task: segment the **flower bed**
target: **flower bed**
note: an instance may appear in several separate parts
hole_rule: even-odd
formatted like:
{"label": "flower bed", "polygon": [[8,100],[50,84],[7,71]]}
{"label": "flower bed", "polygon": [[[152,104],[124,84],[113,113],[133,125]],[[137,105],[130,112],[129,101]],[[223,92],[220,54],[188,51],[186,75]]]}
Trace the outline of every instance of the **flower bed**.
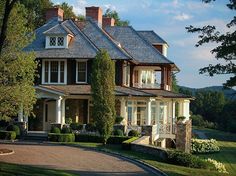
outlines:
{"label": "flower bed", "polygon": [[207,140],[197,139],[192,139],[191,150],[192,153],[197,154],[210,153],[219,152],[220,150],[219,146],[218,145],[216,140],[214,139]]}
{"label": "flower bed", "polygon": [[209,157],[206,161],[214,165],[215,168],[218,172],[223,173],[228,173],[223,163],[217,161],[210,158]]}

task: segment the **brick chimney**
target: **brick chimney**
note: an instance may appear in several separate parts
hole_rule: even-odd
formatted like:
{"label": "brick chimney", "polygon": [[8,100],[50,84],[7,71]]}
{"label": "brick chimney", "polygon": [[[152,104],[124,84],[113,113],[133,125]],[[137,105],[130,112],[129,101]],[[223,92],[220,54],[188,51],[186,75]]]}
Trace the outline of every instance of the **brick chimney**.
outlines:
{"label": "brick chimney", "polygon": [[103,13],[101,8],[100,7],[96,7],[92,6],[93,7],[86,7],[86,18],[89,17],[93,19],[97,22],[98,22],[99,25],[102,25],[102,13]]}
{"label": "brick chimney", "polygon": [[48,21],[52,18],[57,17],[58,19],[58,21],[63,21],[64,12],[61,8],[57,7],[55,7],[47,9],[46,14],[46,21]]}
{"label": "brick chimney", "polygon": [[102,20],[102,25],[104,29],[106,26],[114,26],[115,24],[115,19],[110,17],[103,17]]}

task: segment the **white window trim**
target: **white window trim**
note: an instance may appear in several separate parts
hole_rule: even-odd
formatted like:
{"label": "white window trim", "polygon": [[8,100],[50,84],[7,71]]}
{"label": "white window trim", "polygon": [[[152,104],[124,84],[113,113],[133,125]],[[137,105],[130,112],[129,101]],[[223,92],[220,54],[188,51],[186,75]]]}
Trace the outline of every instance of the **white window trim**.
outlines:
{"label": "white window trim", "polygon": [[[46,36],[46,48],[50,49],[53,48],[68,48],[68,36],[64,35],[66,36],[62,35],[48,35],[50,36]],[[58,37],[63,37],[64,39],[64,45],[62,46],[58,46]],[[55,37],[56,39],[56,45],[55,46],[51,46],[50,43],[50,39],[51,37]]]}
{"label": "white window trim", "polygon": [[[79,84],[87,84],[87,76],[88,66],[87,61],[89,60],[83,60],[85,59],[81,60],[76,60],[76,83]],[[86,64],[86,69],[85,78],[85,82],[78,81],[78,62],[85,62]]]}
{"label": "white window trim", "polygon": [[[42,62],[42,84],[48,84],[59,85],[63,85],[67,84],[67,60],[63,59],[43,59]],[[48,82],[45,82],[45,61],[48,61],[50,63],[52,61],[56,61],[61,62],[59,61],[64,61],[64,81],[62,84],[60,81],[60,64],[58,67],[58,81],[60,82],[54,83],[56,82],[51,82],[51,70],[50,65],[52,64],[49,64],[48,78]]]}

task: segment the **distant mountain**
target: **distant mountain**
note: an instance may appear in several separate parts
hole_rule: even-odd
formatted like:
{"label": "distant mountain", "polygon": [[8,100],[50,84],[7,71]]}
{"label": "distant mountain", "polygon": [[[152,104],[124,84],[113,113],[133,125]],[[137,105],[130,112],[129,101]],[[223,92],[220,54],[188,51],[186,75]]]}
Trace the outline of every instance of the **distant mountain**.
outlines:
{"label": "distant mountain", "polygon": [[183,86],[180,86],[180,88],[183,88],[181,89],[186,90],[192,92],[193,96],[197,91],[212,91],[223,92],[226,98],[227,97],[228,99],[232,99],[236,100],[236,90],[232,89],[224,89],[223,86],[215,86],[200,88],[191,88]]}

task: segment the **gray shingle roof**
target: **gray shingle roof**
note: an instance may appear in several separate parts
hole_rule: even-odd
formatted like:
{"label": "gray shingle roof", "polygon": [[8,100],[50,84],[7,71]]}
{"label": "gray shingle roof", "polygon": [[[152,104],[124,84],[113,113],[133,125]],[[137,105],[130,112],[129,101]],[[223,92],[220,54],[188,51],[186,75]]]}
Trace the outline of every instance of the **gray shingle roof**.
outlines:
{"label": "gray shingle roof", "polygon": [[[95,57],[98,50],[97,49],[87,38],[80,30],[71,20],[67,20],[61,23],[58,22],[57,19],[53,19],[41,27],[36,30],[35,33],[36,39],[29,45],[23,50],[26,51],[33,51],[36,53],[36,57],[39,58],[93,58]],[[72,32],[73,32],[74,36],[71,42],[70,43],[68,48],[58,49],[45,49],[45,36],[43,33],[48,30],[59,24],[62,25],[66,28]]]}
{"label": "gray shingle roof", "polygon": [[168,46],[168,43],[157,34],[153,31],[137,31],[143,38],[152,44],[155,44],[153,43],[158,44],[156,43],[161,44],[167,44]]}
{"label": "gray shingle roof", "polygon": [[63,34],[65,35],[69,34],[73,35],[73,34],[67,27],[62,25],[63,24],[58,24],[48,30],[44,32],[42,32],[46,35],[54,35]]}
{"label": "gray shingle roof", "polygon": [[171,91],[164,90],[154,89],[143,89],[143,91],[148,93],[156,95],[157,97],[170,98],[182,98],[193,99],[194,97],[180,93],[176,93]]}
{"label": "gray shingle roof", "polygon": [[121,48],[111,39],[109,35],[106,34],[101,28],[97,26],[97,24],[90,19],[88,18],[85,23],[85,26],[81,29],[84,34],[100,49],[106,49],[112,59],[131,59],[131,57]]}
{"label": "gray shingle roof", "polygon": [[117,41],[121,43],[122,47],[136,60],[141,63],[161,64],[172,64],[173,62],[169,60],[164,56],[147,41],[144,39],[130,26],[125,27],[123,26],[121,27],[115,26],[113,27],[106,27],[105,30]]}

